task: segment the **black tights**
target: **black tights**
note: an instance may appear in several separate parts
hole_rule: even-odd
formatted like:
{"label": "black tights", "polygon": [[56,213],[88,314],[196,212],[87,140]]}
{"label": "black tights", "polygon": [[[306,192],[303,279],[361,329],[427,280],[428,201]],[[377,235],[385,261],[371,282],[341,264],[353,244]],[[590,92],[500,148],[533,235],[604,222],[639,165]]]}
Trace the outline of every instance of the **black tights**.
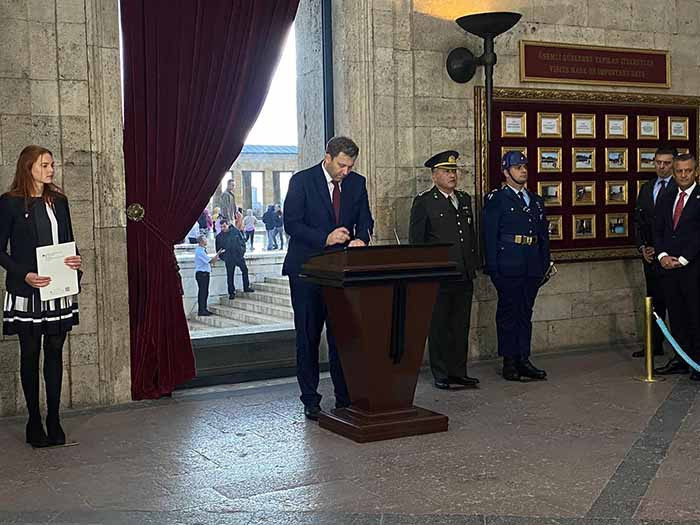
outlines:
{"label": "black tights", "polygon": [[[27,406],[30,421],[41,421],[39,405],[39,360],[42,336],[30,334],[19,334],[20,346],[20,373],[22,386]],[[58,420],[63,370],[62,363],[62,351],[66,333],[58,335],[44,335],[44,364],[43,369],[47,400],[47,420]]]}

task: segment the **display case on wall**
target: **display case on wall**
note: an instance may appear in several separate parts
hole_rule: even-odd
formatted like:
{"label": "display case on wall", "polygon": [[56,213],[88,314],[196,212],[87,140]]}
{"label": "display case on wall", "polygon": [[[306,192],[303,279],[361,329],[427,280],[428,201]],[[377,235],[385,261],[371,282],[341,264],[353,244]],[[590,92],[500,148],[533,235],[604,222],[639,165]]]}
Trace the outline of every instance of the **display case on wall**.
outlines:
{"label": "display case on wall", "polygon": [[551,249],[556,260],[605,259],[638,256],[634,246],[632,225],[637,193],[642,184],[654,176],[653,152],[660,145],[670,145],[697,155],[698,147],[698,116],[700,97],[530,89],[494,88],[491,144],[486,141],[485,119],[486,111],[483,88],[477,86],[475,95],[476,141],[476,184],[477,202],[482,205],[485,194],[504,183],[499,162],[504,152],[514,150],[523,151],[529,159],[528,189],[543,196],[550,223]]}

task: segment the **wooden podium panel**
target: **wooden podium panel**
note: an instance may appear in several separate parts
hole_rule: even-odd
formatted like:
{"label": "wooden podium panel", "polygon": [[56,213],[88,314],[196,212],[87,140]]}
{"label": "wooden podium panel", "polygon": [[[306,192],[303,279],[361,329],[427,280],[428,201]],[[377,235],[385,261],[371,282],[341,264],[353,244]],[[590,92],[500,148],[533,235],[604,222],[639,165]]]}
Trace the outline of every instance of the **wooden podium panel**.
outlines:
{"label": "wooden podium panel", "polygon": [[351,248],[314,257],[303,267],[304,275],[311,281],[321,285],[351,400],[351,407],[321,413],[319,425],[358,442],[366,442],[448,430],[448,417],[413,405],[414,395],[433,309],[440,280],[459,276],[447,255],[448,245],[422,246],[376,246],[364,248]]}

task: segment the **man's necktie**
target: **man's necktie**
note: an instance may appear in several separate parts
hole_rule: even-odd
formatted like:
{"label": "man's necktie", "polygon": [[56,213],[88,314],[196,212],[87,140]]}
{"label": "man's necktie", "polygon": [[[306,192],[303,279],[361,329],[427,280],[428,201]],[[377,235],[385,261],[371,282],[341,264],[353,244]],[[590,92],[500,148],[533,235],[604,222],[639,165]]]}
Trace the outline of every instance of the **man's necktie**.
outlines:
{"label": "man's necktie", "polygon": [[335,214],[336,222],[337,224],[340,223],[340,218],[341,194],[339,186],[339,182],[335,181],[332,181],[333,186],[332,199],[332,203]]}
{"label": "man's necktie", "polygon": [[666,187],[666,180],[662,180],[660,181],[659,182],[659,188],[657,192],[656,197],[654,201],[656,203],[660,197],[664,194]]}
{"label": "man's necktie", "polygon": [[525,206],[527,205],[525,200],[524,195],[522,191],[518,191],[518,196],[524,207]]}
{"label": "man's necktie", "polygon": [[455,209],[458,209],[458,205],[456,197],[454,193],[447,198]]}
{"label": "man's necktie", "polygon": [[673,217],[673,226],[674,230],[676,229],[682,213],[684,207],[684,203],[686,195],[683,190],[679,195],[677,203],[674,210]]}

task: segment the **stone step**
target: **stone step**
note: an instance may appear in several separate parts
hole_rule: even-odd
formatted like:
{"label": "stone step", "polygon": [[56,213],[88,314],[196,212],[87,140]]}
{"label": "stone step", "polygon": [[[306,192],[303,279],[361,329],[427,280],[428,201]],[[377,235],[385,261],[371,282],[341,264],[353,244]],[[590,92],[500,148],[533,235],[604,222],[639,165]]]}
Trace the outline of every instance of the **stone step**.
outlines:
{"label": "stone step", "polygon": [[288,284],[281,285],[279,284],[274,284],[267,282],[262,282],[258,283],[254,283],[253,286],[256,291],[278,294],[281,294],[286,296],[290,296],[290,289]]}
{"label": "stone step", "polygon": [[275,304],[266,303],[250,299],[237,299],[230,301],[227,300],[226,306],[236,309],[244,310],[249,312],[262,314],[279,320],[278,322],[293,319],[293,311],[291,307],[274,305]]}
{"label": "stone step", "polygon": [[[197,326],[203,325],[205,329],[214,328],[228,328],[232,329],[247,326],[250,324],[243,321],[219,315],[213,315],[211,316],[194,316],[189,320],[190,326],[190,330],[192,330],[193,323]],[[210,305],[209,308],[211,312],[217,314],[214,310],[215,305]]]}
{"label": "stone step", "polygon": [[265,283],[272,284],[280,286],[285,286],[289,289],[289,281],[287,277],[265,277]]}
{"label": "stone step", "polygon": [[235,300],[230,300],[226,297],[220,298],[220,303],[229,306],[235,306],[235,303],[239,301],[239,299],[244,299],[257,302],[290,308],[292,307],[291,298],[288,292],[285,296],[285,294],[273,293],[263,291],[259,291],[256,286],[254,293],[250,293],[240,296],[237,292]]}
{"label": "stone step", "polygon": [[198,322],[199,317],[197,317],[188,319],[188,324],[190,332],[202,330],[207,330],[211,329],[211,325],[207,324],[203,322],[204,318],[200,318],[203,320]]}
{"label": "stone step", "polygon": [[[223,305],[210,305],[209,309],[218,316],[227,319],[252,325],[261,325],[285,323],[293,320],[293,314],[290,313],[292,309],[277,312],[272,314],[245,308],[250,305],[243,305],[239,303],[238,307]],[[215,316],[207,318],[210,319]],[[239,300],[235,300],[234,303]]]}

